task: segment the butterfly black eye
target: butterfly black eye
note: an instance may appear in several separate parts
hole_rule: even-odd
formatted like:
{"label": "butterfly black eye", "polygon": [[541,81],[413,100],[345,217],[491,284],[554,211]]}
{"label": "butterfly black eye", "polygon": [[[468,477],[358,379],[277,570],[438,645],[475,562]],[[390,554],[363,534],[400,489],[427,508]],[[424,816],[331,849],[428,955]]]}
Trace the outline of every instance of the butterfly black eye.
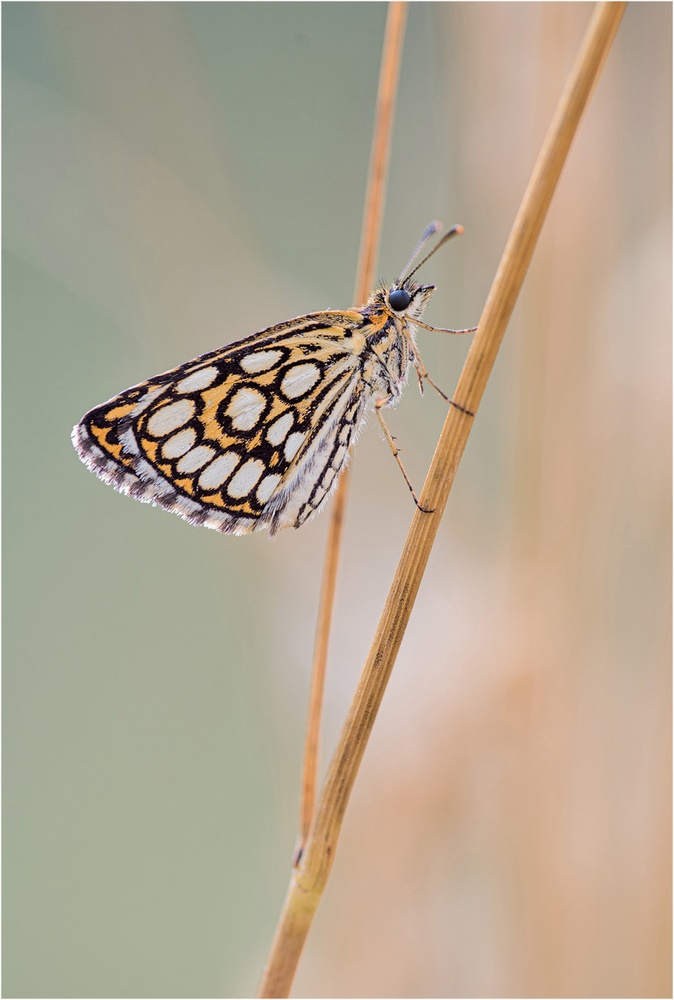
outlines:
{"label": "butterfly black eye", "polygon": [[389,294],[388,298],[391,308],[398,312],[404,310],[410,305],[411,297],[407,291],[403,289],[393,289]]}

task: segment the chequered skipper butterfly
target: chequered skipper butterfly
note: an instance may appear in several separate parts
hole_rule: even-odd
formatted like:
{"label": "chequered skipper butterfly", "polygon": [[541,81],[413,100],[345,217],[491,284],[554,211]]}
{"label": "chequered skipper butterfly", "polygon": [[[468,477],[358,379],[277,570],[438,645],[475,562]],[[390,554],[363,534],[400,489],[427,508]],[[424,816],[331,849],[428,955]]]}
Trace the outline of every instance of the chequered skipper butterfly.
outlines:
{"label": "chequered skipper butterfly", "polygon": [[435,287],[410,280],[424,262],[462,227],[454,226],[413,270],[406,272],[440,224],[435,222],[427,226],[400,278],[393,285],[377,287],[363,307],[312,313],[269,328],[243,340],[211,352],[131,388],[89,411],[75,427],[71,437],[81,459],[97,476],[124,494],[165,507],[192,523],[239,535],[267,527],[272,535],[285,526],[299,527],[323,506],[333,490],[369,409],[374,409],[413,496],[418,501],[402,465],[394,439],[383,420],[380,408],[397,403],[413,364],[422,393],[425,379],[450,402],[429,377],[416,344],[415,327],[435,330],[420,320]]}

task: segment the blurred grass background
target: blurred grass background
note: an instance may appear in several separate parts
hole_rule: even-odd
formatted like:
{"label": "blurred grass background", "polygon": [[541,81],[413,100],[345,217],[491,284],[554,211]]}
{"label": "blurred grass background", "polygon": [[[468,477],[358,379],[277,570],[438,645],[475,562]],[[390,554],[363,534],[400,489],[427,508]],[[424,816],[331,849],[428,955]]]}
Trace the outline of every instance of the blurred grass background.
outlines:
{"label": "blurred grass background", "polygon": [[[85,471],[69,442],[70,428],[86,410],[130,384],[294,314],[351,304],[386,5],[365,3],[5,3],[2,7],[4,71],[4,995],[16,997],[218,997],[253,993],[287,884],[297,820],[302,732],[327,517],[277,537],[226,538],[120,496]],[[295,984],[295,996],[658,996],[671,994],[670,558],[671,390],[671,5],[631,4],[573,150],[466,454],[344,827],[340,852]],[[476,321],[548,122],[591,12],[590,4],[411,4],[379,274],[395,277],[427,221],[463,222],[467,233],[430,262],[423,276],[439,285],[427,320],[460,328]],[[367,650],[412,513],[409,494],[384,442],[371,427],[357,445],[328,686],[326,747],[331,749]],[[442,400],[411,387],[391,420],[413,481],[420,486],[444,417]],[[426,367],[447,391],[455,383],[469,343],[421,333]]]}

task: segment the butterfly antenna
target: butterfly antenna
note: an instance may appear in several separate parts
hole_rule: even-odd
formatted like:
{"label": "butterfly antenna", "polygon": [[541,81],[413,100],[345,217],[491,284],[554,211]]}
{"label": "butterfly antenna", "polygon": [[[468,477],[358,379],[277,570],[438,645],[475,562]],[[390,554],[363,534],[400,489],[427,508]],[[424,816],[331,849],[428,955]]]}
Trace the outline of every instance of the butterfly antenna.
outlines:
{"label": "butterfly antenna", "polygon": [[[463,234],[464,231],[463,226],[457,224],[450,229],[427,255],[407,274],[403,271],[404,277],[399,278],[399,283],[406,281],[414,275],[428,260],[432,255],[449,241],[453,236]],[[413,262],[425,242],[424,236],[428,240],[427,232],[432,236],[431,226],[437,225],[437,223],[431,223],[424,232],[414,253],[408,263],[407,268]]]}
{"label": "butterfly antenna", "polygon": [[418,241],[398,280],[398,284],[402,283],[403,277],[408,269],[412,264],[428,241],[432,236],[443,228],[442,223],[435,219],[425,228]]}

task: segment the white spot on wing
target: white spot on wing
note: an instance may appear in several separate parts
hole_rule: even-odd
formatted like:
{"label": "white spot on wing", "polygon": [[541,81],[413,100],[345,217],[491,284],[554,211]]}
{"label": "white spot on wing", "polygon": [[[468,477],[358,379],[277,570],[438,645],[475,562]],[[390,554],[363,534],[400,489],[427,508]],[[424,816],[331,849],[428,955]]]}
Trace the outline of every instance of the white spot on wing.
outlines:
{"label": "white spot on wing", "polygon": [[194,472],[206,464],[215,454],[214,449],[208,446],[202,445],[191,450],[181,458],[176,467],[179,473],[190,473]]}
{"label": "white spot on wing", "polygon": [[231,480],[227,488],[227,492],[234,498],[242,498],[248,495],[260,478],[265,470],[265,464],[257,459],[251,459],[244,463]]}
{"label": "white spot on wing", "polygon": [[238,390],[233,397],[226,411],[227,415],[231,418],[233,427],[239,430],[247,431],[252,429],[258,422],[266,404],[264,396],[259,391],[245,387]]}
{"label": "white spot on wing", "polygon": [[216,367],[211,366],[196,371],[184,378],[175,386],[176,392],[183,393],[201,390],[209,386],[219,374]]}
{"label": "white spot on wing", "polygon": [[321,372],[317,365],[310,363],[304,363],[293,366],[285,375],[281,385],[281,389],[285,396],[292,399],[298,398],[306,393],[313,387],[320,377]]}
{"label": "white spot on wing", "polygon": [[284,450],[285,458],[289,462],[294,458],[306,437],[306,433],[300,432],[295,432],[289,436],[286,442]]}
{"label": "white spot on wing", "polygon": [[172,459],[179,457],[187,452],[193,445],[196,438],[196,433],[194,429],[188,428],[175,434],[166,441],[162,447],[162,454],[165,458]]}
{"label": "white spot on wing", "polygon": [[216,489],[224,482],[236,466],[240,460],[240,455],[230,451],[216,458],[202,473],[199,479],[199,485],[201,489]]}
{"label": "white spot on wing", "polygon": [[277,446],[283,442],[293,423],[294,417],[292,411],[287,411],[272,424],[267,431],[267,439],[272,445]]}
{"label": "white spot on wing", "polygon": [[139,450],[138,445],[132,428],[129,427],[119,435],[119,439],[125,453],[129,455],[139,455]]}
{"label": "white spot on wing", "polygon": [[282,356],[282,352],[275,350],[259,351],[250,354],[241,359],[239,363],[241,368],[248,373],[254,373],[266,371],[279,361]]}
{"label": "white spot on wing", "polygon": [[281,476],[277,474],[265,476],[260,483],[256,492],[256,498],[260,504],[264,504],[269,500],[280,480]]}
{"label": "white spot on wing", "polygon": [[195,403],[187,398],[164,406],[152,414],[148,422],[148,429],[151,434],[158,437],[168,434],[184,425],[193,417],[195,409]]}

